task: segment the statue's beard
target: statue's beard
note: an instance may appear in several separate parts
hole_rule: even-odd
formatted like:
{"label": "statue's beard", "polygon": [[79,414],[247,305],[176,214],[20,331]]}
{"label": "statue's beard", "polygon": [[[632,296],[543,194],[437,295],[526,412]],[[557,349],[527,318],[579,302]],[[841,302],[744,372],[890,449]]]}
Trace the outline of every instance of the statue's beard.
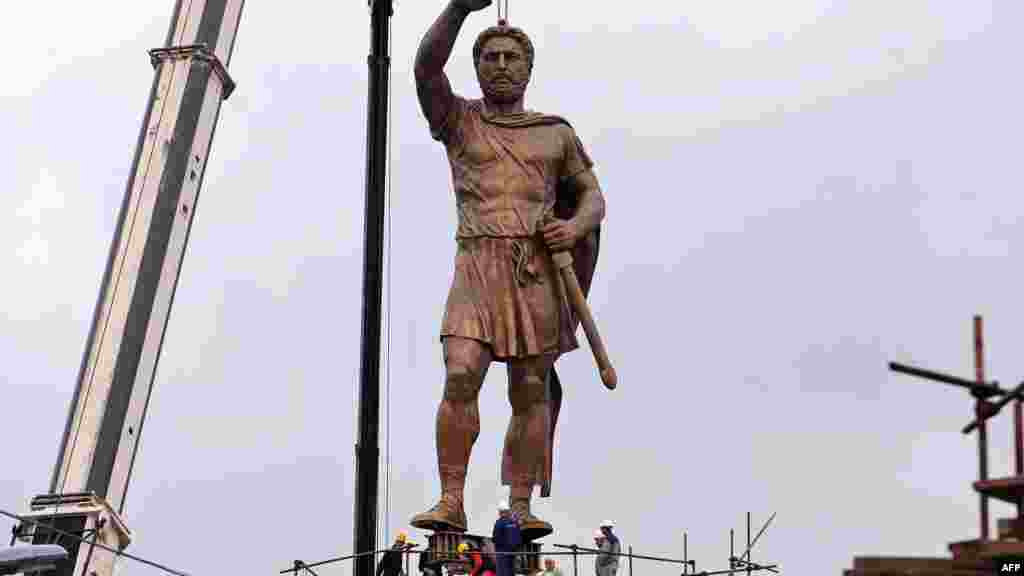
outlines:
{"label": "statue's beard", "polygon": [[488,100],[503,104],[511,104],[521,99],[525,92],[529,79],[519,81],[509,76],[505,76],[504,82],[493,79],[478,78],[482,91]]}

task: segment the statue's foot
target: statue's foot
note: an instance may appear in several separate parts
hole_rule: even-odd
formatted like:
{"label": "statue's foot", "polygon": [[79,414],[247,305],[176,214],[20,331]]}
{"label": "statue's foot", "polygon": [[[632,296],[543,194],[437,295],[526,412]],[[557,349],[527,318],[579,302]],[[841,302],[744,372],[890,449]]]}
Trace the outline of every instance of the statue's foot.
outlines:
{"label": "statue's foot", "polygon": [[551,524],[533,515],[530,510],[530,498],[514,498],[510,504],[513,511],[518,515],[521,534],[524,542],[529,542],[549,535],[554,532]]}
{"label": "statue's foot", "polygon": [[440,501],[428,511],[415,515],[411,521],[411,525],[416,528],[434,531],[448,531],[465,532],[467,528],[467,519],[461,501],[443,494]]}

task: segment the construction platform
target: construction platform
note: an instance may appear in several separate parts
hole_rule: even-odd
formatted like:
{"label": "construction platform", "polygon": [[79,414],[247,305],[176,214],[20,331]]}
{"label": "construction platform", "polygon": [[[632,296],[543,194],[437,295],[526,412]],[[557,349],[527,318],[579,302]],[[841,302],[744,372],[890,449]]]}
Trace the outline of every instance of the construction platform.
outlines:
{"label": "construction platform", "polygon": [[1004,478],[975,481],[973,487],[975,491],[988,497],[996,499],[1016,506],[1020,504],[1022,496],[1024,496],[1024,476],[1012,476]]}
{"label": "construction platform", "polygon": [[[952,558],[869,557],[855,557],[852,568],[843,572],[844,576],[990,576],[994,574],[1022,573],[1024,566],[1024,400],[1024,382],[1011,390],[1000,388],[996,382],[986,381],[984,371],[982,320],[980,316],[974,316],[974,333],[975,381],[929,370],[890,362],[890,370],[964,388],[970,391],[975,403],[973,421],[960,431],[964,434],[978,432],[979,479],[972,484],[972,488],[979,496],[979,538],[948,543]],[[1002,408],[1013,403],[1013,443],[1015,455],[1014,475],[989,479],[987,421],[998,415]],[[989,538],[989,499],[1000,500],[1016,507],[1016,516],[997,520],[997,539]],[[1001,569],[1006,561],[1020,564],[1012,573]],[[992,396],[1002,396],[998,402],[988,401]]]}
{"label": "construction platform", "polygon": [[973,560],[960,560],[940,558],[885,557],[856,557],[853,562],[853,569],[844,571],[842,576],[992,576],[992,562]]}
{"label": "construction platform", "polygon": [[[843,576],[989,576],[997,573],[1001,561],[1009,560],[1018,561],[1024,559],[1024,519],[1018,517],[998,519],[997,539],[976,539],[953,542],[947,546],[953,558],[866,557],[855,557],[852,569],[844,571]],[[1004,478],[974,482],[973,487],[980,494],[1018,505],[1024,495],[1024,476],[1012,476]]]}

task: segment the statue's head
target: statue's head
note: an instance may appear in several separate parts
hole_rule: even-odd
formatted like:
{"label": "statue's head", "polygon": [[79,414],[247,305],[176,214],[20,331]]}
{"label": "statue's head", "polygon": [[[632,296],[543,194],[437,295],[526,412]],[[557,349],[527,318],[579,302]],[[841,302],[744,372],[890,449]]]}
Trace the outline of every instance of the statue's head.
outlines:
{"label": "statue's head", "polygon": [[534,59],[534,47],[528,36],[520,28],[508,26],[504,21],[499,21],[498,25],[486,29],[480,33],[473,47],[474,63],[481,88],[486,98],[503,103],[511,103],[522,98],[531,76]]}

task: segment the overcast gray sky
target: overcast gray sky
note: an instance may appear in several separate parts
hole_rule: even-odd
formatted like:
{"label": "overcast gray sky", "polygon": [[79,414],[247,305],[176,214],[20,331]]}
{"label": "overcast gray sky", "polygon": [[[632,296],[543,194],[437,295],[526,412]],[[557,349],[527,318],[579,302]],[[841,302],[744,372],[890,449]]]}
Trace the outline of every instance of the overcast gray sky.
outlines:
{"label": "overcast gray sky", "polygon": [[[588,544],[595,523],[609,516],[638,553],[680,556],[684,529],[699,569],[726,567],[729,527],[741,534],[748,509],[757,529],[773,511],[779,515],[755,548],[754,560],[778,561],[788,574],[839,574],[858,555],[947,555],[947,542],[977,537],[976,439],[958,434],[973,412],[966,392],[887,372],[889,359],[972,376],[971,316],[985,315],[989,375],[1009,385],[1022,378],[1020,267],[1010,256],[1023,240],[1019,135],[1024,131],[1020,1],[942,0],[607,2],[513,1],[509,19],[530,32],[539,51],[527,106],[567,116],[592,154],[609,206],[591,303],[620,376],[620,390],[603,390],[587,346],[559,362],[567,391],[559,431],[553,496],[534,505],[557,529],[545,542]],[[311,561],[348,553],[352,545],[353,453],[359,354],[368,17],[365,2],[246,3],[230,68],[239,88],[223,105],[167,334],[127,506],[127,523],[138,534],[130,552],[196,574],[272,574],[299,558]],[[19,511],[48,486],[153,74],[145,50],[162,45],[174,2],[20,3],[0,42],[5,54],[0,165],[6,184],[0,198],[0,292],[4,459],[0,509]],[[445,151],[431,140],[415,99],[411,70],[414,49],[443,3],[397,1],[393,21],[390,393],[390,533],[433,502],[437,491],[433,424],[443,376],[437,332],[452,270],[455,215]],[[467,502],[472,531],[489,532],[498,496],[498,458],[508,415],[504,370],[494,366],[482,394],[483,429],[471,463]],[[470,47],[477,32],[495,20],[494,7],[469,19],[447,69],[458,92],[476,97]],[[996,476],[1011,472],[1010,416],[994,423],[991,469]],[[671,576],[677,568],[637,562],[636,574]],[[154,568],[123,561],[122,575],[157,574]],[[335,565],[320,574],[349,575],[348,565]],[[994,502],[993,517],[1008,516],[1010,508]]]}

